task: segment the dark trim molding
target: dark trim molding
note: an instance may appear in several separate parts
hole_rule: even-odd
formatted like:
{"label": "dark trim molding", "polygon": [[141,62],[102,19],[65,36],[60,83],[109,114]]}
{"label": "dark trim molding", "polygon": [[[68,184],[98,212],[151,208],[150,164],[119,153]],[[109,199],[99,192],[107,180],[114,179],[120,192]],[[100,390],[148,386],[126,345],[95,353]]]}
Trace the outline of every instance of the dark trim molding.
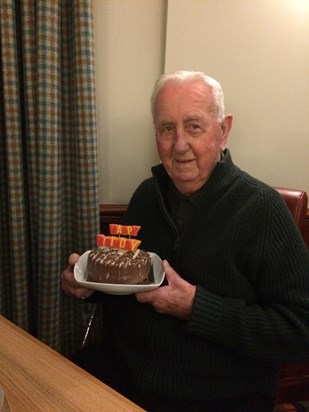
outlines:
{"label": "dark trim molding", "polygon": [[127,204],[111,204],[105,205],[101,204],[100,207],[100,225],[101,233],[108,235],[109,233],[109,224],[113,223],[114,224],[120,223],[124,214],[125,214],[127,208]]}

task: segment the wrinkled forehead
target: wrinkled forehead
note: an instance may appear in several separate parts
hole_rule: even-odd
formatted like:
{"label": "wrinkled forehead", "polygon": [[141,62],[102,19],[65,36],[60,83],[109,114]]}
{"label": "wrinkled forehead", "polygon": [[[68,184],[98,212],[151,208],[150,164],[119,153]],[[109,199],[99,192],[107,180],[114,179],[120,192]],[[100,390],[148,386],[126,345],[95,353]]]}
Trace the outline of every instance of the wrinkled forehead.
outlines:
{"label": "wrinkled forehead", "polygon": [[162,114],[172,113],[177,110],[184,110],[194,112],[194,111],[203,112],[209,114],[216,113],[216,110],[213,95],[212,88],[208,85],[200,81],[194,80],[179,81],[171,80],[165,84],[157,94],[155,104],[154,120],[157,121]]}

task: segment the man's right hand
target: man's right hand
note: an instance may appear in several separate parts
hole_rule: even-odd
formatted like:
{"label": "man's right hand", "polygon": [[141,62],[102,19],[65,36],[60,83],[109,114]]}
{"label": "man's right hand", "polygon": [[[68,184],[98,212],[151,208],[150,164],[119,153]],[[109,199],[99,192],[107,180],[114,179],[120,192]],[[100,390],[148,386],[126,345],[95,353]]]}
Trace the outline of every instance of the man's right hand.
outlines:
{"label": "man's right hand", "polygon": [[62,288],[67,295],[77,298],[87,298],[91,296],[94,292],[93,290],[80,286],[76,281],[73,274],[74,266],[77,262],[80,256],[74,253],[69,256],[68,267],[62,272],[61,277],[61,282]]}

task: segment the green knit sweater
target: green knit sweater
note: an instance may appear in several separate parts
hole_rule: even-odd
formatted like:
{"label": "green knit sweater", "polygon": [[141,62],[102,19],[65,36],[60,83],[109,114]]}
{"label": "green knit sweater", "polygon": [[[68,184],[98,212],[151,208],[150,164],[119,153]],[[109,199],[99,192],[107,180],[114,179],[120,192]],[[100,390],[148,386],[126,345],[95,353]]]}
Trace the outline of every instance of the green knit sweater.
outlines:
{"label": "green knit sweater", "polygon": [[158,393],[181,399],[196,399],[200,400],[232,398],[254,393],[274,396],[276,390],[278,363],[282,361],[309,358],[309,254],[301,236],[284,202],[276,191],[242,171],[233,164],[229,151],[225,155],[201,190],[201,194],[188,215],[180,234],[169,213],[166,198],[168,177],[161,164],[153,168],[153,177],[144,181],[135,192],[131,200],[123,224],[142,225],[138,236],[142,241],[141,248],[156,253],[163,259],[167,259],[180,276],[198,287],[190,320],[186,321],[156,313],[151,305],[138,303],[133,295],[110,297],[114,343],[121,353],[129,369],[137,389],[152,393]]}

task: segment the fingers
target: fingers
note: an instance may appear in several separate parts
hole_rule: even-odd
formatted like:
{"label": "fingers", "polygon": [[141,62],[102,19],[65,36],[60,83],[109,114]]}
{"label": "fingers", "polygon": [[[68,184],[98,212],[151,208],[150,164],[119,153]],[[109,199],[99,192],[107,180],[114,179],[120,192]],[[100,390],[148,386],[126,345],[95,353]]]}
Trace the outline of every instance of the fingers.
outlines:
{"label": "fingers", "polygon": [[168,282],[169,283],[172,281],[176,281],[176,278],[179,277],[179,276],[176,271],[172,268],[167,260],[163,260],[162,265],[163,269],[165,273],[166,279]]}
{"label": "fingers", "polygon": [[169,265],[168,261],[164,260],[162,264],[163,269],[165,272],[168,283],[168,286],[162,286],[153,290],[136,294],[136,299],[141,303],[150,303],[156,311],[161,314],[174,316],[180,319],[189,319],[192,309],[193,302],[196,290],[196,286],[191,284],[185,280]]}
{"label": "fingers", "polygon": [[69,257],[69,265],[74,266],[77,262],[80,256],[81,255],[79,255],[76,253],[72,253]]}
{"label": "fingers", "polygon": [[162,265],[163,269],[165,272],[170,270],[168,269],[172,267],[170,266],[168,261],[167,260],[163,260]]}
{"label": "fingers", "polygon": [[[162,297],[158,296],[158,294],[162,295],[162,291],[165,286],[160,288],[144,292],[140,292],[135,294],[137,300],[141,303],[149,303],[153,305],[153,306],[157,305],[155,303],[158,299],[162,299]],[[172,280],[177,274],[174,270],[169,264],[167,260],[163,260],[162,262],[162,266],[166,276],[167,281],[169,286],[173,284]]]}
{"label": "fingers", "polygon": [[66,269],[62,272],[61,277],[61,282],[62,288],[66,294],[72,297],[79,298],[86,298],[90,296],[93,292],[93,291],[87,288],[81,287],[75,279],[73,274],[74,266],[77,262],[79,258],[78,254],[75,253],[70,255],[69,260],[69,264]]}

